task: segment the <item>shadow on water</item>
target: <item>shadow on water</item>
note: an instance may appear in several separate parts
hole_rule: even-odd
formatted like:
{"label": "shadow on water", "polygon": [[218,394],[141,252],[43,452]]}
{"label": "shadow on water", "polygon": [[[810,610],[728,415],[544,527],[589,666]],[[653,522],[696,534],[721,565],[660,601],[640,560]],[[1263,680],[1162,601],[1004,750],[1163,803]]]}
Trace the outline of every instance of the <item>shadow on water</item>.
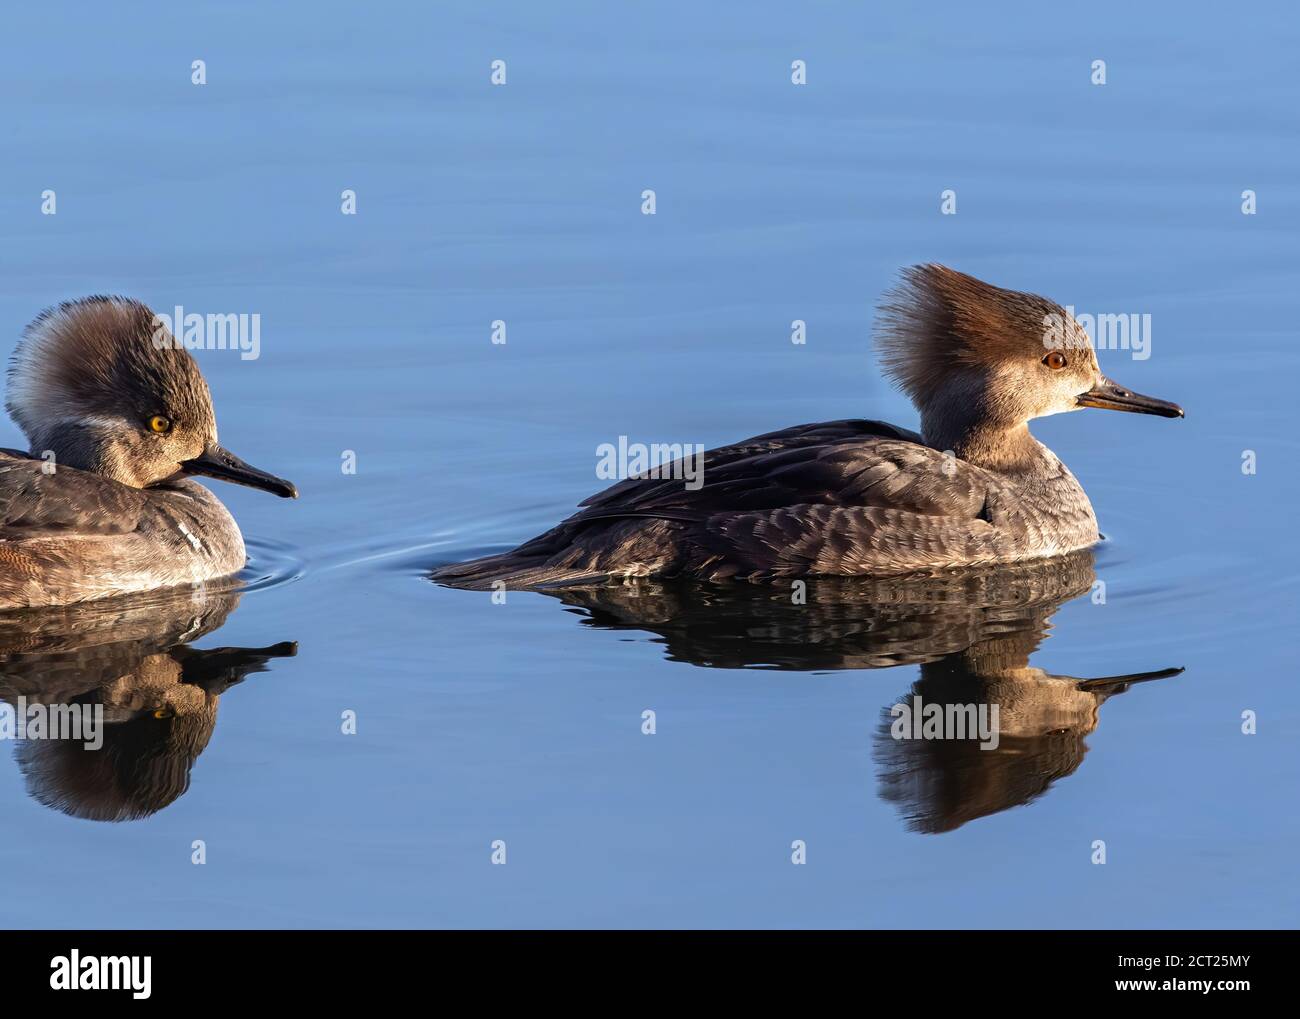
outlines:
{"label": "shadow on water", "polygon": [[[1033,563],[896,578],[809,579],[802,588],[787,580],[775,585],[701,585],[640,580],[617,584],[544,590],[583,617],[586,627],[654,633],[670,660],[708,668],[816,671],[877,669],[919,664],[920,677],[894,705],[887,706],[873,740],[882,798],[896,805],[911,831],[938,833],[1030,801],[1079,767],[1087,751],[1085,739],[1098,725],[1100,705],[1134,683],[1177,675],[1181,668],[1089,679],[1051,674],[1028,663],[1050,629],[1050,617],[1065,602],[1089,592],[1096,578],[1091,551]],[[996,741],[979,735],[978,713],[991,720],[996,704]],[[911,725],[911,715],[934,723]]]}
{"label": "shadow on water", "polygon": [[[118,821],[148,817],[179,798],[188,789],[192,765],[206,747],[214,730],[220,696],[252,673],[266,671],[271,659],[294,656],[297,645],[289,641],[262,648],[222,647],[198,650],[189,644],[221,627],[240,600],[239,591],[205,591],[163,592],[63,608],[0,613],[0,703],[12,727],[21,720],[30,737],[15,741],[15,756],[31,796],[44,805],[82,819]],[[87,740],[84,722],[73,739],[67,726],[56,732],[55,717],[72,717],[63,707],[72,705],[81,719],[99,717],[102,740]],[[45,719],[42,729],[35,729],[36,719]]]}

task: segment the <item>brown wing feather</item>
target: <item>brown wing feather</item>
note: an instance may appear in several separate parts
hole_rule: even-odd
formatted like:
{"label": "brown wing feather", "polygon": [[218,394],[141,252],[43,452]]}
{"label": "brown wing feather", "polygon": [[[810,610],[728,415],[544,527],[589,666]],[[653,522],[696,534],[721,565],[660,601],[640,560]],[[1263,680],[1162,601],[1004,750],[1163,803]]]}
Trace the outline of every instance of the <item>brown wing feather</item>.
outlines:
{"label": "brown wing feather", "polygon": [[848,575],[907,571],[955,561],[980,562],[1008,555],[1008,534],[1024,528],[1018,521],[1008,521],[1002,482],[987,472],[924,445],[917,434],[873,421],[839,421],[787,429],[705,453],[702,487],[690,491],[681,479],[626,480],[588,499],[579,512],[511,552],[439,569],[437,579],[463,586],[480,586],[505,577],[514,587],[581,581],[626,571],[639,575],[690,575],[705,579],[806,574]]}
{"label": "brown wing feather", "polygon": [[985,473],[924,445],[915,433],[872,421],[838,421],[783,430],[705,453],[701,487],[690,491],[679,478],[625,480],[581,503],[585,508],[565,523],[576,524],[620,516],[661,517],[665,519],[702,520],[717,514],[781,509],[807,505],[878,506],[930,515],[975,520],[983,510],[990,480]]}
{"label": "brown wing feather", "polygon": [[0,450],[0,541],[12,541],[66,532],[108,535],[129,533],[136,530],[146,506],[145,493],[93,473],[60,467],[52,474],[43,473],[44,462],[17,451]]}

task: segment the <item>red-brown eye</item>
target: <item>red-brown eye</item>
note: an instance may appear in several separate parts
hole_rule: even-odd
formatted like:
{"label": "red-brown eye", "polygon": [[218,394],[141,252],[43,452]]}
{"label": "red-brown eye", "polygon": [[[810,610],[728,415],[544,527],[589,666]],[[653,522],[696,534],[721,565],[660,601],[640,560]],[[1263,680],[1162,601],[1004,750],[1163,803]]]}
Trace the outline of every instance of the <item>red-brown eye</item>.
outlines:
{"label": "red-brown eye", "polygon": [[1059,351],[1050,351],[1043,359],[1043,363],[1052,370],[1059,370],[1065,368],[1068,362],[1064,354]]}

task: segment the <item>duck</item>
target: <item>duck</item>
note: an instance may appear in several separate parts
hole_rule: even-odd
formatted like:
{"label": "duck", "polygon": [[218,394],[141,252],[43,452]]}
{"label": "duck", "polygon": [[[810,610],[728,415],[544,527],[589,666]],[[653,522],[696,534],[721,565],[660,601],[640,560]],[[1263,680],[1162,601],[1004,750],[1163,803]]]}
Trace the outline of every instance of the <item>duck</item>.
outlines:
{"label": "duck", "polygon": [[643,577],[758,581],[796,577],[880,577],[1036,560],[1090,548],[1101,539],[1095,510],[1082,486],[1055,453],[1033,437],[1027,424],[1036,418],[1094,408],[1173,418],[1185,417],[1179,405],[1132,391],[1103,375],[1089,334],[1060,304],[1039,295],[1002,288],[939,263],[907,267],[879,304],[875,337],[884,374],[906,394],[920,415],[919,432],[877,420],[853,419],[804,424],[767,433],[703,453],[701,479],[679,461],[625,479],[581,502],[579,510],[556,526],[507,552],[438,567],[431,576],[439,584],[467,589],[538,588]]}
{"label": "duck", "polygon": [[28,450],[0,449],[0,610],[60,606],[184,584],[199,585],[235,574],[248,559],[240,528],[222,502],[194,478],[205,477],[244,485],[287,498],[297,498],[294,484],[253,467],[220,445],[210,391],[195,361],[145,304],[125,297],[91,296],[48,308],[25,329],[10,361],[5,407],[27,439]]}

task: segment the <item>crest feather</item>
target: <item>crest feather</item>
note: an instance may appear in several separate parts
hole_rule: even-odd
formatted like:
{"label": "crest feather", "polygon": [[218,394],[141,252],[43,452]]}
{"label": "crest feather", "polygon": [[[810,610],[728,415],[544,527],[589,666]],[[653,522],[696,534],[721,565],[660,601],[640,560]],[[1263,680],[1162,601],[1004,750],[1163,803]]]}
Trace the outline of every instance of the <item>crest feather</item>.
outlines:
{"label": "crest feather", "polygon": [[123,297],[93,296],[59,304],[41,313],[25,330],[9,365],[6,409],[30,438],[55,421],[71,419],[131,417],[141,421],[158,412],[205,427],[214,420],[209,390],[193,357],[161,329],[152,310],[142,303]]}
{"label": "crest feather", "polygon": [[903,269],[899,283],[884,296],[878,310],[875,339],[884,373],[918,405],[937,393],[956,368],[989,369],[1001,361],[1025,356],[1043,348],[1043,338],[1051,315],[1063,322],[1073,322],[1057,303],[1037,295],[1004,289],[939,264],[922,264]]}

